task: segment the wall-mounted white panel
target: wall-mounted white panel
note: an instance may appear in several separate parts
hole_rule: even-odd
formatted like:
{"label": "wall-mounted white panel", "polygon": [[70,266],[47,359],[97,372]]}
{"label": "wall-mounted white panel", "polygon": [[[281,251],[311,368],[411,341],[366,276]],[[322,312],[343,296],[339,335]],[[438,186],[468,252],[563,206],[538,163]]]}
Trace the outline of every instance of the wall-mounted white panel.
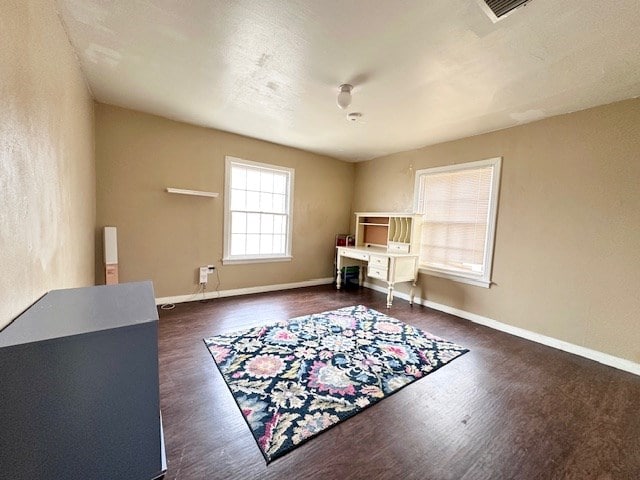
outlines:
{"label": "wall-mounted white panel", "polygon": [[117,227],[104,227],[104,261],[105,265],[118,264],[117,243]]}

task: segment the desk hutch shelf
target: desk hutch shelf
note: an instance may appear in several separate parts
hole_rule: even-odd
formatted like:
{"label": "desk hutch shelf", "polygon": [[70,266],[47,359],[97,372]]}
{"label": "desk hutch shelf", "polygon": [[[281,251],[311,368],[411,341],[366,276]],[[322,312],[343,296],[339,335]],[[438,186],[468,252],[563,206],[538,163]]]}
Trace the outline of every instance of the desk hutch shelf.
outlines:
{"label": "desk hutch shelf", "polygon": [[416,215],[404,213],[358,212],[356,212],[356,246],[365,247],[381,247],[386,248],[388,252],[408,253],[412,253],[418,241],[416,234],[418,228],[416,227],[417,219]]}

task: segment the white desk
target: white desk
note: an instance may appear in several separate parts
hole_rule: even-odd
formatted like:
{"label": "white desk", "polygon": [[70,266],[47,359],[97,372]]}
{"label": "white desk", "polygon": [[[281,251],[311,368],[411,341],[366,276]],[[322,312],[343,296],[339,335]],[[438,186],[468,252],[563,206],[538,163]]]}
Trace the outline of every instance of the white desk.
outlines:
{"label": "white desk", "polygon": [[339,291],[341,287],[341,268],[345,266],[359,265],[360,269],[359,285],[362,285],[364,267],[367,267],[367,276],[384,281],[388,284],[387,303],[388,308],[392,306],[394,284],[400,282],[412,282],[410,294],[410,303],[413,303],[414,294],[418,273],[418,255],[403,253],[388,252],[386,248],[376,247],[337,247],[337,275],[336,286]]}

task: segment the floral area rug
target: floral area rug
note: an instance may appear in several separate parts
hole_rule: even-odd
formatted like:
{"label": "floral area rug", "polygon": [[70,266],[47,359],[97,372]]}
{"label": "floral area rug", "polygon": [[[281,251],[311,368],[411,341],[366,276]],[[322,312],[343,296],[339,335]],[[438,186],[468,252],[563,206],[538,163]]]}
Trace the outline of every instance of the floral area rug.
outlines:
{"label": "floral area rug", "polygon": [[204,339],[206,344],[233,395],[265,458],[267,463],[291,450],[317,434],[352,416],[412,382],[434,371],[469,350],[360,305],[301,317],[274,324]]}

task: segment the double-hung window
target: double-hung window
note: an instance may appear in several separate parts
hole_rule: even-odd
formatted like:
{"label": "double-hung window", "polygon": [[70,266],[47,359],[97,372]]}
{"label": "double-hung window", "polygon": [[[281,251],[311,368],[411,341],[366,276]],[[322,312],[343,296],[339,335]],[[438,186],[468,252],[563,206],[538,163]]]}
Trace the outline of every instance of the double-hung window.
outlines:
{"label": "double-hung window", "polygon": [[285,261],[291,259],[291,241],[294,169],[255,162],[227,156],[225,167],[225,201],[224,248],[223,263],[244,263],[266,261]]}
{"label": "double-hung window", "polygon": [[414,207],[416,213],[422,214],[419,265],[422,272],[480,286],[489,287],[491,283],[491,274],[500,177],[501,157],[475,162],[420,170],[416,171]]}

